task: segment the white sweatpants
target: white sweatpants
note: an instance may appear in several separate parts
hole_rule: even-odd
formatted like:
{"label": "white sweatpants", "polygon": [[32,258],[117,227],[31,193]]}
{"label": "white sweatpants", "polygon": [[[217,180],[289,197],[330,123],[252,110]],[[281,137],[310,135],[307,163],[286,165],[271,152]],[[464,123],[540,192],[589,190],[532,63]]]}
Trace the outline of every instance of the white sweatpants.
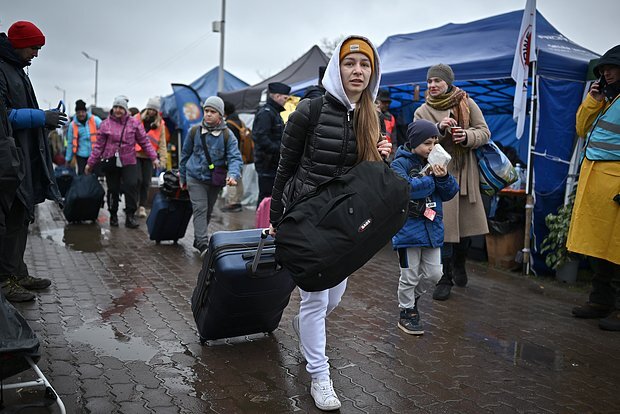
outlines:
{"label": "white sweatpants", "polygon": [[398,295],[399,307],[410,309],[415,307],[417,297],[421,296],[427,289],[435,286],[442,276],[441,248],[414,247],[412,248],[404,248],[398,249],[400,272],[400,276],[398,290]]}
{"label": "white sweatpants", "polygon": [[307,361],[306,370],[314,380],[325,377],[329,377],[329,366],[326,354],[326,318],[339,303],[346,289],[347,279],[334,287],[323,291],[315,292],[309,292],[299,289],[301,298],[299,316],[300,339],[306,356]]}

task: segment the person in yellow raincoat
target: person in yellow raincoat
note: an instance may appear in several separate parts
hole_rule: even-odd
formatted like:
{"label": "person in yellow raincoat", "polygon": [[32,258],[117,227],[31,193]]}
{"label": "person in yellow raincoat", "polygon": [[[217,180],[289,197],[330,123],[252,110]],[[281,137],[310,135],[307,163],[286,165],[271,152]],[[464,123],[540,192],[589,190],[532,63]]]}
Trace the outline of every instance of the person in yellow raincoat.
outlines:
{"label": "person in yellow raincoat", "polygon": [[599,327],[606,330],[620,331],[620,79],[620,45],[616,45],[602,56],[594,69],[594,73],[599,79],[593,85],[578,110],[576,118],[577,135],[587,136],[584,158],[582,163],[567,243],[567,250],[592,257],[594,273],[589,301],[584,305],[576,307],[572,310],[573,316],[581,318],[600,318]]}

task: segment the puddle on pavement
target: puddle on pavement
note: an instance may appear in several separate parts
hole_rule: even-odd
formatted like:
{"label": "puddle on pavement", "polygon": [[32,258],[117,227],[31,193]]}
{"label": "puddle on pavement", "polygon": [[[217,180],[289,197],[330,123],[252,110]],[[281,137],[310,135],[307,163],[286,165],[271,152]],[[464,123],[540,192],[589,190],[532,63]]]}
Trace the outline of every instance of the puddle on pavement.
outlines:
{"label": "puddle on pavement", "polygon": [[148,362],[159,352],[158,348],[147,345],[142,338],[129,336],[119,331],[109,324],[103,324],[97,320],[88,320],[81,328],[67,333],[68,340],[72,342],[79,342],[90,346],[99,354],[116,358],[123,361],[139,360],[140,361]]}
{"label": "puddle on pavement", "polygon": [[96,223],[87,223],[83,224],[68,224],[62,229],[50,229],[41,231],[41,236],[58,244],[66,246],[73,250],[85,252],[96,252],[102,250],[105,243],[108,239],[106,231]]}
{"label": "puddle on pavement", "polygon": [[469,336],[484,343],[493,352],[511,361],[515,366],[520,365],[533,364],[546,367],[554,371],[563,371],[566,363],[564,354],[559,351],[535,344],[508,340],[478,333],[470,333]]}

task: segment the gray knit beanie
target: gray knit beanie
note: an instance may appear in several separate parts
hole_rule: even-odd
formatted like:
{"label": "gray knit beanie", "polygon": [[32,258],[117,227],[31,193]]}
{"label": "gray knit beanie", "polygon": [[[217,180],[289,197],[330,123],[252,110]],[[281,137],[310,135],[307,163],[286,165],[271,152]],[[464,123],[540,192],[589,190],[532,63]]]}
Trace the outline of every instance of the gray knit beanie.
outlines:
{"label": "gray knit beanie", "polygon": [[224,102],[220,97],[216,96],[209,96],[205,101],[203,105],[203,109],[207,107],[208,107],[215,109],[223,118],[225,113],[224,109],[225,107]]}
{"label": "gray knit beanie", "polygon": [[160,106],[161,106],[160,102],[160,98],[161,97],[157,96],[149,99],[146,104],[145,109],[152,109],[158,112],[160,111]]}
{"label": "gray knit beanie", "polygon": [[449,86],[453,85],[454,81],[454,74],[450,66],[442,63],[438,64],[430,67],[427,73],[427,79],[435,77],[444,80]]}
{"label": "gray knit beanie", "polygon": [[115,96],[112,107],[117,106],[124,108],[127,112],[128,110],[128,103],[129,99],[125,96],[124,95],[120,95],[116,97]]}

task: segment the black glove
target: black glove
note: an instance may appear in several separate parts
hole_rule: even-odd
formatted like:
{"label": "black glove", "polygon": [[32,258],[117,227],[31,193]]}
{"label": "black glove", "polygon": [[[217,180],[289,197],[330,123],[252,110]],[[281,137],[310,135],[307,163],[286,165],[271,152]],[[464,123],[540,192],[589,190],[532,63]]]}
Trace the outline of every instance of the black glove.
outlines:
{"label": "black glove", "polygon": [[68,120],[67,115],[61,112],[54,110],[48,110],[44,111],[45,115],[45,123],[46,127],[51,128],[57,128],[65,124]]}

